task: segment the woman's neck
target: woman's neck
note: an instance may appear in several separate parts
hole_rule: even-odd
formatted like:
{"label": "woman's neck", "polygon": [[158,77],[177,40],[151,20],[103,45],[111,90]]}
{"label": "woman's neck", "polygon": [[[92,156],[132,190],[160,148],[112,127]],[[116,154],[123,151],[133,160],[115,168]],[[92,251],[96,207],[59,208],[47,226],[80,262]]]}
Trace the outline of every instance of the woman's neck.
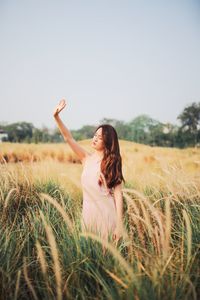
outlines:
{"label": "woman's neck", "polygon": [[104,155],[103,151],[94,151],[93,156],[98,158],[101,159],[102,159]]}

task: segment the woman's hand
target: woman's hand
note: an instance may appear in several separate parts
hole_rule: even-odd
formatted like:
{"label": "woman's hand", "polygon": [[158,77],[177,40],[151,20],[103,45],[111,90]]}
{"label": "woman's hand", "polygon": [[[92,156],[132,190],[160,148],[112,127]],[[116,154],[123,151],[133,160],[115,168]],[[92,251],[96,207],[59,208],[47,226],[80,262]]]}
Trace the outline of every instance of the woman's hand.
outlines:
{"label": "woman's hand", "polygon": [[54,111],[53,114],[54,117],[58,115],[65,107],[66,105],[65,99],[62,99],[57,106]]}
{"label": "woman's hand", "polygon": [[116,243],[120,240],[119,239],[123,237],[122,227],[119,225],[117,226],[116,227],[113,233],[113,238]]}

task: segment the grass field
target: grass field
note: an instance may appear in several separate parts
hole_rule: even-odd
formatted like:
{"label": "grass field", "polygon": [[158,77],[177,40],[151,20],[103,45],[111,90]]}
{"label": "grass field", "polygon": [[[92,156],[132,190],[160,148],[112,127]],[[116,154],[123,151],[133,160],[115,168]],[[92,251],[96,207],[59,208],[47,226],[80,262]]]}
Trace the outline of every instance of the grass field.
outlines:
{"label": "grass field", "polygon": [[[120,140],[121,153],[123,164],[123,172],[126,182],[123,188],[124,210],[124,237],[116,246],[110,242],[106,243],[94,234],[83,234],[80,230],[80,216],[82,204],[82,194],[80,180],[82,165],[67,144],[16,144],[4,143],[0,144],[0,293],[0,299],[129,299],[143,300],[160,299],[166,300],[177,299],[200,299],[200,149],[179,149],[152,147]],[[78,142],[91,151],[89,140]],[[103,256],[102,246],[106,247],[106,252]]]}

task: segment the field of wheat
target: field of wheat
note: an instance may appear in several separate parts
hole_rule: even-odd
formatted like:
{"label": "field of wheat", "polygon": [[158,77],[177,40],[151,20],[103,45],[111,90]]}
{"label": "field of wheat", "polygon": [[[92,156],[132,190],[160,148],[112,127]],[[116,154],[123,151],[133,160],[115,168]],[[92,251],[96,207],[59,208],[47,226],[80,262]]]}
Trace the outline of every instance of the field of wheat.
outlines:
{"label": "field of wheat", "polygon": [[[116,299],[147,300],[200,299],[200,148],[179,149],[152,147],[120,140],[124,177],[126,181],[123,187],[124,213],[124,234],[118,245],[101,240],[98,235],[80,232],[80,216],[82,204],[82,194],[80,182],[82,166],[79,160],[67,144],[18,144],[0,143],[0,299]],[[89,140],[79,142],[82,146],[91,151]],[[101,251],[106,247],[106,252]]]}

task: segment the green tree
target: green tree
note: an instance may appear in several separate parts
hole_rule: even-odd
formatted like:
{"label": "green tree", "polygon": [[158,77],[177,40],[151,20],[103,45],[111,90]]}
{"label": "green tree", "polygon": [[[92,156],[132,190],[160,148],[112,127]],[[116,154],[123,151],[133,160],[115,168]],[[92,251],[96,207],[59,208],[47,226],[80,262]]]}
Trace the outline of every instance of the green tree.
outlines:
{"label": "green tree", "polygon": [[8,134],[8,140],[11,142],[21,142],[30,140],[32,138],[34,126],[33,127],[32,123],[22,122],[19,122],[11,124],[5,126],[4,129]]}
{"label": "green tree", "polygon": [[104,118],[100,120],[100,124],[109,124],[113,126],[116,130],[118,135],[118,138],[121,139],[127,140],[128,139],[128,135],[130,130],[130,126],[123,121],[121,120],[112,119],[108,118]]}
{"label": "green tree", "polygon": [[132,121],[128,123],[129,127],[129,131],[128,138],[129,140],[134,141],[140,143],[148,144],[153,139],[151,131],[152,128],[158,124],[159,124],[159,122],[151,118],[147,115],[143,114],[144,115],[140,115],[132,120]]}
{"label": "green tree", "polygon": [[33,131],[32,142],[34,143],[38,143],[42,141],[42,131],[39,129],[35,128]]}
{"label": "green tree", "polygon": [[75,139],[80,140],[92,138],[94,133],[95,129],[97,126],[91,125],[84,125],[81,129],[77,130],[71,130],[72,134]]}
{"label": "green tree", "polygon": [[181,121],[181,125],[180,132],[182,133],[183,137],[183,139],[186,145],[191,145],[195,146],[199,143],[200,139],[200,102],[198,103],[192,103],[192,104],[185,107],[183,111],[177,118],[178,119]]}

